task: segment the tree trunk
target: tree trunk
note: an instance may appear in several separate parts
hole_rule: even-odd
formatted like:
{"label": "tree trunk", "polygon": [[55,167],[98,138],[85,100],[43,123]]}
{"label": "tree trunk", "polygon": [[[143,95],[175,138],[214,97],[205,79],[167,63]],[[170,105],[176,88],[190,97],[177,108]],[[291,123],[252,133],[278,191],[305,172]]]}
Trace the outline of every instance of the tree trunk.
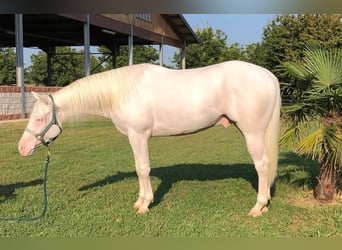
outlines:
{"label": "tree trunk", "polygon": [[314,190],[313,195],[314,193],[314,198],[320,201],[324,202],[328,202],[333,200],[335,195],[339,189],[339,177],[340,167],[338,166],[333,166],[326,163],[321,163],[320,166],[320,170],[318,178],[318,183]]}
{"label": "tree trunk", "polygon": [[[315,198],[320,201],[324,201],[328,202],[333,200],[335,195],[339,190],[342,184],[339,180],[339,175],[341,167],[339,165],[335,160],[329,159],[329,152],[333,152],[341,149],[332,147],[328,141],[324,140],[322,147],[322,151],[323,159],[321,159],[319,164],[320,170],[318,178],[318,183],[313,193]],[[341,133],[342,123],[342,113],[340,113],[333,111],[323,118],[323,123],[325,127],[334,127],[334,131],[336,135]]]}

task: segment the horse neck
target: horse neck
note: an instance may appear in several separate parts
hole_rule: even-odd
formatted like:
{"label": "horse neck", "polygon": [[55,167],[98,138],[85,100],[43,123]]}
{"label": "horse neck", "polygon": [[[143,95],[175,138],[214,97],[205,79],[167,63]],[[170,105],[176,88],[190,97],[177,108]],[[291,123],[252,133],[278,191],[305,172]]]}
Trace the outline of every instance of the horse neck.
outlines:
{"label": "horse neck", "polygon": [[110,96],[113,98],[112,88],[109,86],[113,85],[110,82],[101,80],[95,77],[88,77],[79,80],[75,82],[53,94],[56,104],[60,112],[60,116],[61,120],[68,120],[77,118],[84,115],[92,115],[108,117],[109,119],[113,107]]}

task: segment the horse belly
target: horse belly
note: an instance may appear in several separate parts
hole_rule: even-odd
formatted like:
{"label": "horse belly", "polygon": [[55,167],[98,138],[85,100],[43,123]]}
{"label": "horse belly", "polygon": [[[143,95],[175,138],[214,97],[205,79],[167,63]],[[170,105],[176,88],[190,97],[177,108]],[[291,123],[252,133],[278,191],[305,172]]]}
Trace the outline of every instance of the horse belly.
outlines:
{"label": "horse belly", "polygon": [[152,134],[158,136],[175,135],[186,134],[196,132],[212,126],[216,124],[220,116],[217,112],[213,111],[204,111],[188,110],[179,108],[181,109],[176,109],[171,112],[162,111],[155,113],[154,117]]}
{"label": "horse belly", "polygon": [[155,126],[152,131],[152,135],[155,136],[160,136],[179,135],[193,133],[210,127],[214,125],[216,123],[214,122],[202,122],[204,123],[194,122],[190,123],[179,121],[181,122],[173,123],[172,122],[166,123],[160,123]]}
{"label": "horse belly", "polygon": [[217,123],[221,115],[219,112],[219,106],[217,101],[219,97],[217,88],[214,83],[208,86],[200,82],[183,82],[179,83],[175,81],[177,84],[173,83],[168,87],[164,85],[154,86],[153,91],[151,95],[150,102],[151,111],[153,119],[153,135],[175,135],[191,133],[213,126]]}

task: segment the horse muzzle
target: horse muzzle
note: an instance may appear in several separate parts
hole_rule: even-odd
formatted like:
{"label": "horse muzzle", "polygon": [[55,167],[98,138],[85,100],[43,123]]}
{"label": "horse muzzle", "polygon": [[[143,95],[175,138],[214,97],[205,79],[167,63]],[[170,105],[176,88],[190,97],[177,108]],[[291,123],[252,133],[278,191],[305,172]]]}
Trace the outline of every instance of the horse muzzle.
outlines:
{"label": "horse muzzle", "polygon": [[36,148],[37,146],[37,144],[33,144],[28,142],[24,136],[23,136],[19,142],[18,145],[18,150],[21,156],[31,156]]}

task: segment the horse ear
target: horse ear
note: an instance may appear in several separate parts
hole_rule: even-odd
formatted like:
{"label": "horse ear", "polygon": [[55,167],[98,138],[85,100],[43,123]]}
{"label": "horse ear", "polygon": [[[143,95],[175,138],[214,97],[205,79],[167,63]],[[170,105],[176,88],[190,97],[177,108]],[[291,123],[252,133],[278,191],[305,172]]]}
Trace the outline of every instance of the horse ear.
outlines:
{"label": "horse ear", "polygon": [[32,91],[33,92],[31,92],[35,99],[39,100],[46,104],[49,104],[50,100],[47,94],[43,94]]}

